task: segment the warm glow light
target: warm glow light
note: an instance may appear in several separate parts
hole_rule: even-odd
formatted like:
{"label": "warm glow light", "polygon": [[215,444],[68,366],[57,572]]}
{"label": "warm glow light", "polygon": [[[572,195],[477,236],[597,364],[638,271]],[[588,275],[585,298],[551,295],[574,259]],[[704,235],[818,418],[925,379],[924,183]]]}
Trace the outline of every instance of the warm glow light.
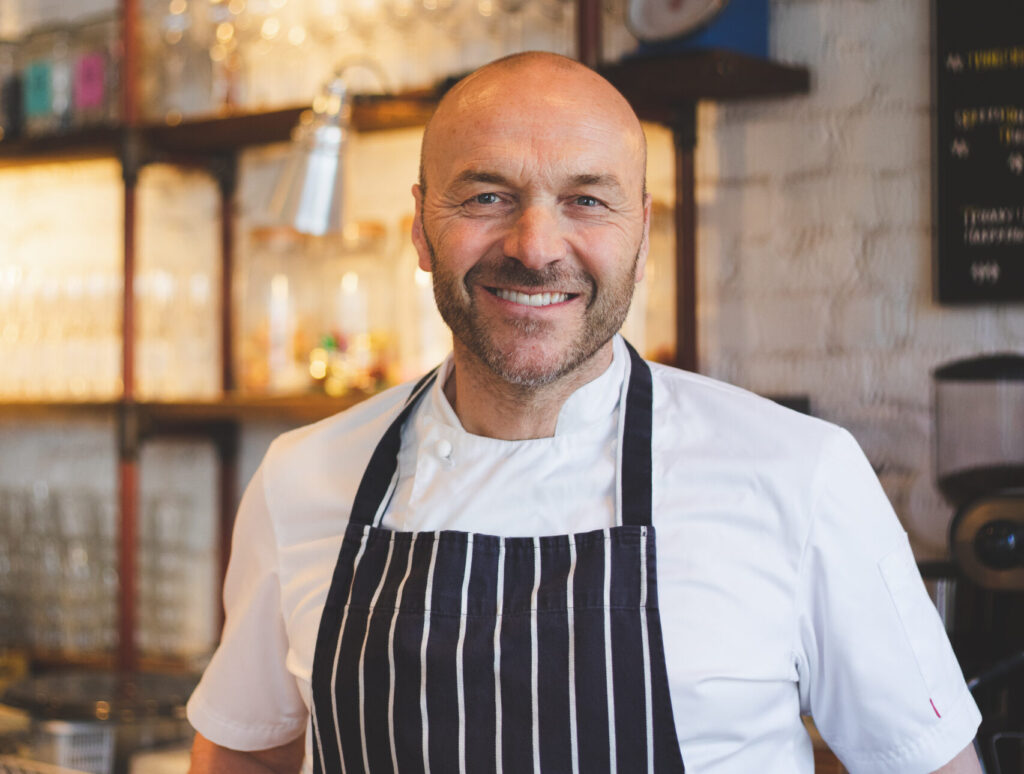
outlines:
{"label": "warm glow light", "polygon": [[286,300],[289,292],[289,282],[287,276],[283,274],[276,274],[272,277],[271,284],[271,296],[275,301]]}
{"label": "warm glow light", "polygon": [[168,7],[170,14],[175,15],[180,15],[186,12],[188,7],[187,0],[171,0]]}
{"label": "warm glow light", "polygon": [[211,60],[215,62],[221,62],[227,57],[227,49],[221,44],[217,44],[212,46],[209,53]]}
{"label": "warm glow light", "polygon": [[246,0],[231,0],[228,7],[230,13],[237,16],[243,13],[246,7]]}
{"label": "warm glow light", "polygon": [[358,291],[359,281],[359,275],[355,272],[350,271],[344,274],[341,280],[341,287],[343,292],[348,295],[354,294]]}
{"label": "warm glow light", "polygon": [[228,41],[233,37],[235,32],[234,25],[228,22],[223,22],[218,25],[216,29],[216,36],[219,41],[224,42]]}
{"label": "warm glow light", "polygon": [[288,39],[291,44],[295,46],[300,46],[305,42],[307,34],[305,28],[300,25],[296,25],[291,27],[288,33]]}
{"label": "warm glow light", "polygon": [[272,16],[265,19],[261,27],[261,35],[265,40],[270,40],[276,37],[280,31],[280,20]]}
{"label": "warm glow light", "polygon": [[326,350],[322,348],[314,348],[310,354],[310,361],[309,372],[312,378],[318,380],[322,379],[327,375],[328,369],[328,354]]}
{"label": "warm glow light", "polygon": [[432,282],[430,273],[424,271],[417,267],[414,276],[414,282],[419,287],[430,287]]}

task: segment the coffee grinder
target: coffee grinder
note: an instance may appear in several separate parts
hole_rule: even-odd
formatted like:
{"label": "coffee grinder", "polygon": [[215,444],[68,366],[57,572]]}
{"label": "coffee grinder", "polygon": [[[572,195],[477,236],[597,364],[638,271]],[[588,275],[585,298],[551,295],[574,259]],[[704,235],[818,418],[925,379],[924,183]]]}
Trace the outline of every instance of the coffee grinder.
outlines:
{"label": "coffee grinder", "polygon": [[988,774],[1024,773],[1024,355],[998,354],[951,362],[934,370],[936,447],[935,458],[937,485],[956,511],[951,524],[949,540],[957,588],[950,637],[984,717],[978,740]]}

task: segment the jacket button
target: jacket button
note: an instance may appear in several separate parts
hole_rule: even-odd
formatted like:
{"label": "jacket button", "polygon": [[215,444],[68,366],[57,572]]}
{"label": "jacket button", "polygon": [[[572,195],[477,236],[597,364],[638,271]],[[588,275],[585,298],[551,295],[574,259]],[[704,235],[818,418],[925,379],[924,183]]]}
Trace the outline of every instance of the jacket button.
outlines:
{"label": "jacket button", "polygon": [[453,449],[451,442],[445,439],[441,439],[436,445],[436,452],[438,456],[450,462]]}

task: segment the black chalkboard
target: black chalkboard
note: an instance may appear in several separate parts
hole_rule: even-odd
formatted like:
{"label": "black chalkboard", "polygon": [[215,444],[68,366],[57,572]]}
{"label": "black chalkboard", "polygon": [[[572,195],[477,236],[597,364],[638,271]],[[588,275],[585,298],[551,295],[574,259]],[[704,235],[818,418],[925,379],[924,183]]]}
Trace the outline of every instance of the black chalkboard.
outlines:
{"label": "black chalkboard", "polygon": [[936,189],[936,296],[941,303],[952,303],[1024,300],[1024,0],[935,0],[935,61],[937,98]]}

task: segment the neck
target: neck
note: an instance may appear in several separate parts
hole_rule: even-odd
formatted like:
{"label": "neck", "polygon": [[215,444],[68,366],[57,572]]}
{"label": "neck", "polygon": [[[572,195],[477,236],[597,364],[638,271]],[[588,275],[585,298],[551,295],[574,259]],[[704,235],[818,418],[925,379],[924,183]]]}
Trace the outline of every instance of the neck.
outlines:
{"label": "neck", "polygon": [[611,340],[589,359],[571,372],[549,384],[539,387],[528,387],[509,383],[499,378],[456,340],[454,348],[454,368],[444,387],[445,395],[465,430],[472,434],[504,440],[521,440],[554,436],[559,414],[566,400],[580,387],[596,378],[605,371],[613,360]]}

